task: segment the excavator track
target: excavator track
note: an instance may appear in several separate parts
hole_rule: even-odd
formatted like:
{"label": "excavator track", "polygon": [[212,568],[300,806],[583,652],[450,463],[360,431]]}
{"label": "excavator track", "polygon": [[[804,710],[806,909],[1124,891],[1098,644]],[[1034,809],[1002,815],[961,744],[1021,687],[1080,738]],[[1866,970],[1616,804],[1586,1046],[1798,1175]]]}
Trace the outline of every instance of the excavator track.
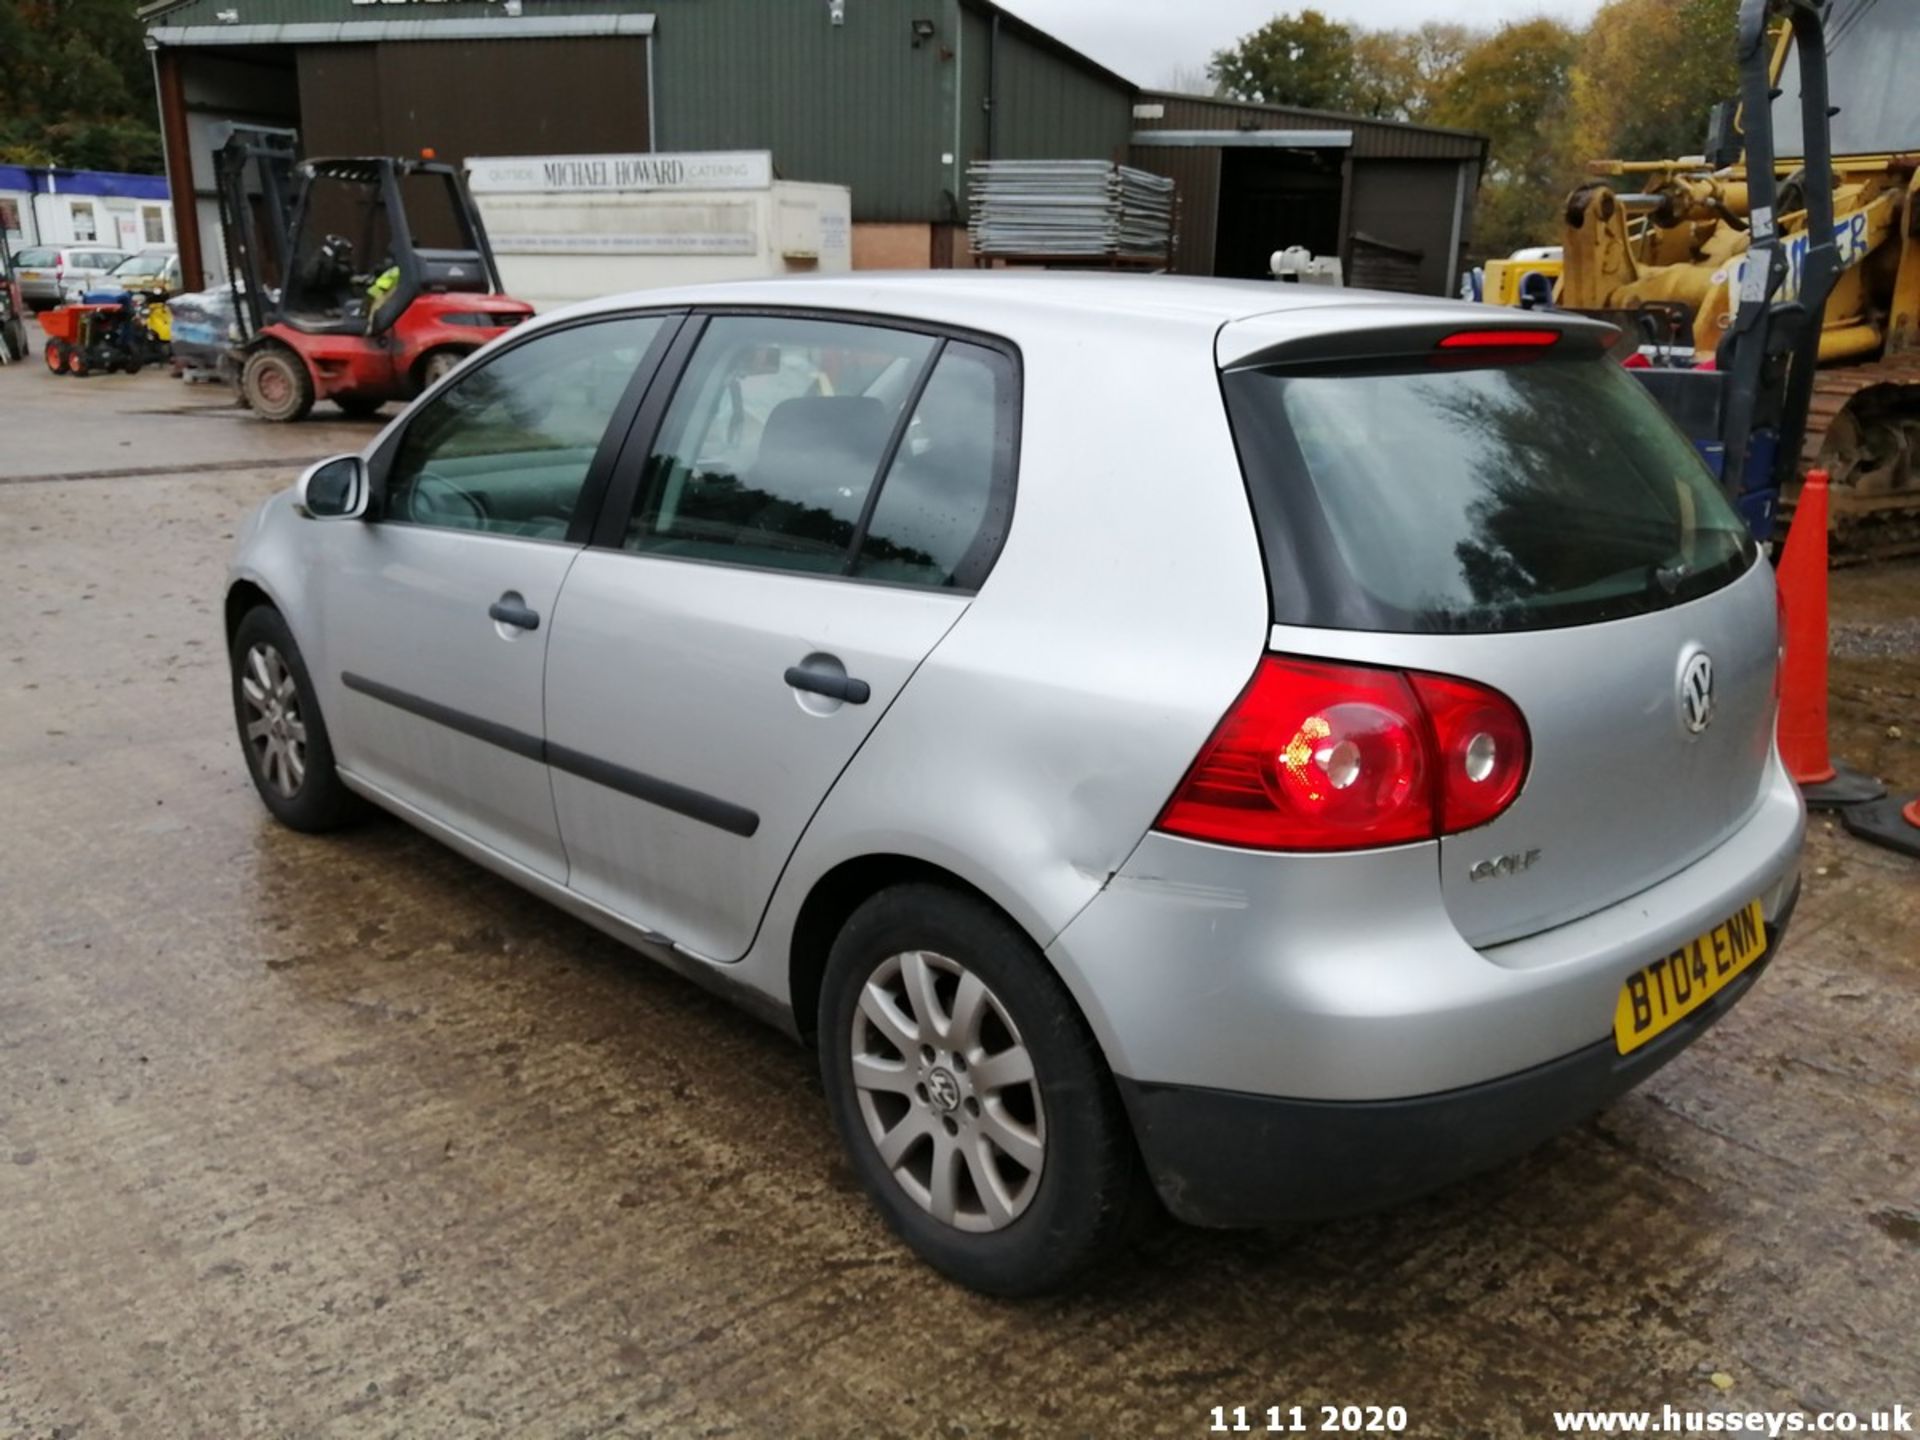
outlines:
{"label": "excavator track", "polygon": [[[1830,473],[1830,557],[1835,566],[1920,554],[1920,356],[1909,353],[1890,360],[1820,371],[1816,379],[1801,456],[1803,469],[1824,468]],[[1782,524],[1790,519],[1798,490],[1783,497]]]}

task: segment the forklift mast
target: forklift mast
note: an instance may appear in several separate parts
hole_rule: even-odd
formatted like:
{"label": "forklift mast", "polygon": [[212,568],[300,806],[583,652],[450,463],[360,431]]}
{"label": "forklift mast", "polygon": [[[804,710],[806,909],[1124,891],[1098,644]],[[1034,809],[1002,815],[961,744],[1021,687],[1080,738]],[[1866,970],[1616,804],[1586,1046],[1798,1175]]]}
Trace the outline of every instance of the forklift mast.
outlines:
{"label": "forklift mast", "polygon": [[295,174],[298,135],[292,130],[234,125],[215,153],[216,188],[229,284],[246,337],[258,334],[268,322],[267,297],[284,286],[292,268],[292,222],[296,203]]}
{"label": "forklift mast", "polygon": [[[1826,0],[1741,0],[1737,39],[1750,204],[1750,248],[1736,313],[1716,352],[1726,388],[1721,427],[1727,478],[1745,489],[1778,492],[1794,478],[1806,429],[1826,305],[1841,270],[1834,233],[1833,182],[1825,26]],[[1792,29],[1800,67],[1807,243],[1794,299],[1776,300],[1789,277],[1789,251],[1779,228],[1769,22],[1781,16]]]}
{"label": "forklift mast", "polygon": [[[1737,114],[1745,135],[1735,134],[1735,102],[1715,106],[1708,149],[1726,164],[1743,147],[1750,198],[1749,244],[1726,332],[1716,347],[1712,368],[1656,363],[1632,371],[1707,456],[1728,495],[1762,542],[1772,538],[1782,497],[1791,493],[1808,423],[1825,310],[1840,272],[1834,222],[1825,32],[1826,0],[1741,0],[1736,47],[1741,85]],[[1801,62],[1806,222],[1803,235],[1782,232],[1774,136],[1771,27],[1776,19],[1790,25]]]}
{"label": "forklift mast", "polygon": [[281,307],[290,323],[330,328],[330,322],[315,320],[318,297],[305,293],[309,278],[304,265],[314,254],[315,239],[325,222],[345,224],[351,233],[344,234],[369,281],[389,267],[397,276],[389,297],[362,326],[373,335],[387,330],[423,294],[452,292],[500,294],[504,289],[484,227],[457,168],[442,162],[381,157],[308,159],[296,165],[297,188],[288,227],[292,265]]}

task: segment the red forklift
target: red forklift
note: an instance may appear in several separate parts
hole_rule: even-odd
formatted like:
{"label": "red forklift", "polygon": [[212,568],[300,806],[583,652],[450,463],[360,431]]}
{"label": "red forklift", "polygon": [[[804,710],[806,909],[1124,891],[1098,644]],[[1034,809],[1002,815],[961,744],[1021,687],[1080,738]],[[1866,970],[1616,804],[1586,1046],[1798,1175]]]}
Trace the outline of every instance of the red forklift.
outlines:
{"label": "red forklift", "polygon": [[533,315],[532,306],[505,296],[485,230],[458,170],[427,155],[418,161],[379,156],[298,160],[295,135],[288,131],[235,127],[216,156],[221,221],[240,332],[232,369],[244,404],[276,423],[301,419],[323,398],[350,416],[370,416],[388,401],[411,399],[475,349]]}

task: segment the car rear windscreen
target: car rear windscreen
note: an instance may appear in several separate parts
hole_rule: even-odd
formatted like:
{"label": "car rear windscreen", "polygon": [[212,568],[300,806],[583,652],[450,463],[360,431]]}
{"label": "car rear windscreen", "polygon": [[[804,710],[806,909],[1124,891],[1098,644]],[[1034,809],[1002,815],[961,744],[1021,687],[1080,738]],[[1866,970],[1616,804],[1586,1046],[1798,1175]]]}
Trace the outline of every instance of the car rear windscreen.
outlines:
{"label": "car rear windscreen", "polygon": [[1678,604],[1725,585],[1754,563],[1758,547],[1692,446],[1637,383],[1615,363],[1597,357],[1463,368],[1247,368],[1223,376],[1226,399],[1267,557],[1276,622],[1307,626],[1399,631],[1483,632],[1596,623]]}

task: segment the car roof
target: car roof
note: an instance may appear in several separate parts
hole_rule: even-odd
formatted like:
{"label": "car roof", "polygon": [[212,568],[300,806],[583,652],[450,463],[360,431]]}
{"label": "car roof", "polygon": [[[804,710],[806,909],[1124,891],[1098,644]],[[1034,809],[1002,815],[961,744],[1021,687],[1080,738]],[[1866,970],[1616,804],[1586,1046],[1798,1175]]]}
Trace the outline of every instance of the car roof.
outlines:
{"label": "car roof", "polygon": [[1094,315],[1189,325],[1210,335],[1234,321],[1279,312],[1315,312],[1314,320],[1343,329],[1339,308],[1362,313],[1377,324],[1384,306],[1405,306],[1429,313],[1435,304],[1460,305],[1427,297],[1323,286],[1165,275],[1031,270],[863,271],[827,276],[794,276],[653,289],[597,299],[540,317],[542,321],[643,307],[687,305],[770,306],[847,310],[977,328],[1015,337],[1053,323]]}

